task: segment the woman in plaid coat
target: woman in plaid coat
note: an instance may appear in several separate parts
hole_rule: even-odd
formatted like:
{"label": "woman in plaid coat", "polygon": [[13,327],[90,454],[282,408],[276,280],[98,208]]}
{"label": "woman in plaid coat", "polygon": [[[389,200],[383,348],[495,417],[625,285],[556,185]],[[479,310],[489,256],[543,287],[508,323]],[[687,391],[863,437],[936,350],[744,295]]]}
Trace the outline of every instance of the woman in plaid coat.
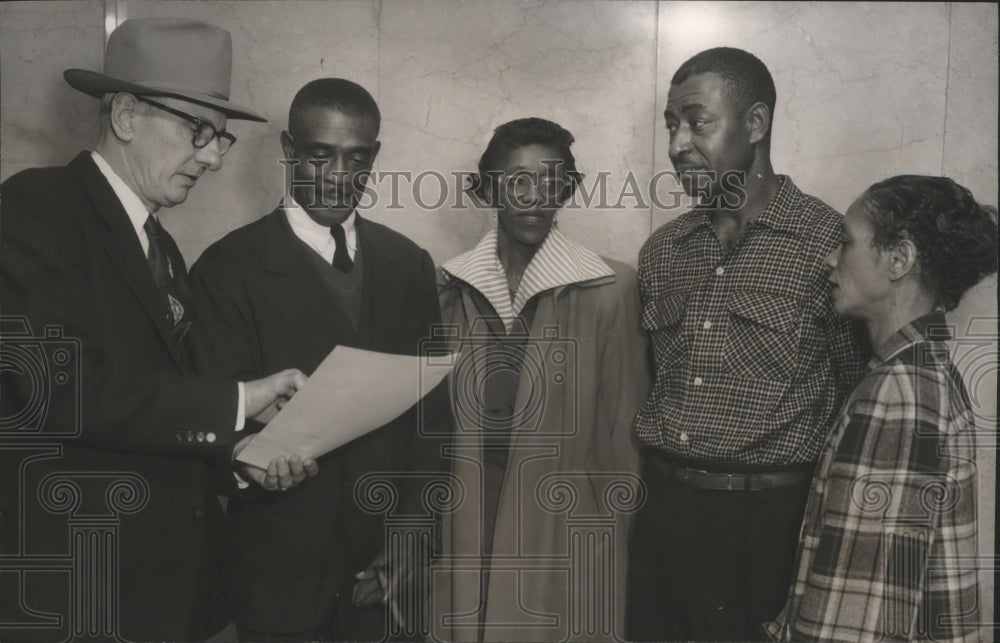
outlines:
{"label": "woman in plaid coat", "polygon": [[997,210],[977,204],[969,191],[946,178],[900,175],[873,185],[852,205],[845,216],[841,246],[828,257],[837,313],[865,321],[874,352],[868,371],[845,402],[820,459],[805,514],[793,587],[784,610],[766,629],[781,641],[933,640],[938,641],[980,641],[978,610],[975,435],[974,414],[960,375],[952,361],[945,340],[950,338],[943,313],[955,309],[966,290],[997,270]]}

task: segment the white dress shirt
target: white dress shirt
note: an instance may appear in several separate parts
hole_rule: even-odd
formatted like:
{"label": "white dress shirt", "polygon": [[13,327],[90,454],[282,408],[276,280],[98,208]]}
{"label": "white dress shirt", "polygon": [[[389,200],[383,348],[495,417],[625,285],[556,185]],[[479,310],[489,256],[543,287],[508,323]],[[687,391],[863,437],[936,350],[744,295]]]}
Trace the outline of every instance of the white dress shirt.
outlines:
{"label": "white dress shirt", "polygon": [[[284,201],[283,208],[293,233],[309,247],[322,256],[327,263],[332,263],[336,248],[336,243],[330,231],[330,227],[316,222],[308,214],[291,196],[286,196]],[[353,210],[348,218],[341,224],[344,229],[348,254],[353,262],[357,252],[357,239],[356,216]]]}

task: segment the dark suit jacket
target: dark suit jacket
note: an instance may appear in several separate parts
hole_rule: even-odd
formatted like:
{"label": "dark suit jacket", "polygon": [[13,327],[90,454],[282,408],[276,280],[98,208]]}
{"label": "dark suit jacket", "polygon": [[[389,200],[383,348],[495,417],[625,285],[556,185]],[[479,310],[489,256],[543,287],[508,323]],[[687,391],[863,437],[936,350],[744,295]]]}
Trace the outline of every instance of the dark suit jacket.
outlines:
{"label": "dark suit jacket", "polygon": [[[293,366],[310,375],[334,347],[341,344],[380,352],[416,355],[419,343],[441,319],[431,256],[405,237],[384,226],[358,217],[357,226],[363,262],[362,308],[357,332],[332,298],[309,254],[313,252],[295,236],[281,208],[233,232],[209,248],[191,269],[199,320],[193,333],[201,340],[195,357],[199,368],[229,377],[249,378]],[[315,628],[339,592],[341,599],[336,618],[344,619],[343,603],[350,605],[353,574],[368,566],[383,542],[383,516],[362,511],[354,498],[354,484],[365,474],[378,471],[435,470],[442,466],[437,444],[418,435],[415,411],[319,459],[319,475],[284,493],[249,492],[230,498],[228,521],[228,546],[223,574],[235,622],[254,631],[285,632]],[[427,414],[440,422],[450,423],[445,388],[438,387],[438,410]],[[367,634],[337,623],[338,636],[361,637]],[[374,613],[381,624],[382,612]]]}
{"label": "dark suit jacket", "polygon": [[[3,459],[0,463],[0,549],[6,555],[54,555],[82,566],[92,558],[76,548],[84,541],[71,541],[71,529],[104,528],[111,524],[117,531],[117,543],[107,545],[106,554],[116,553],[121,578],[109,600],[85,589],[79,609],[84,618],[96,619],[105,600],[116,601],[120,635],[137,640],[182,640],[207,634],[191,628],[194,611],[204,609],[208,552],[223,517],[208,470],[213,459],[226,459],[232,448],[238,389],[232,380],[196,376],[174,342],[141,245],[123,206],[86,151],[65,167],[26,170],[5,181],[0,189],[0,302],[4,316],[3,361],[16,366],[2,371]],[[87,625],[68,613],[69,571],[26,573],[22,608],[16,607],[17,592],[7,593],[19,562],[13,557],[0,564],[0,600],[15,613],[47,609],[63,615],[61,629]],[[21,368],[26,348],[40,358],[33,367]],[[37,633],[43,639],[56,640],[60,635],[48,628]],[[21,634],[0,630],[0,639],[8,640]],[[88,578],[74,572],[75,584]],[[39,369],[39,380],[28,375]]]}

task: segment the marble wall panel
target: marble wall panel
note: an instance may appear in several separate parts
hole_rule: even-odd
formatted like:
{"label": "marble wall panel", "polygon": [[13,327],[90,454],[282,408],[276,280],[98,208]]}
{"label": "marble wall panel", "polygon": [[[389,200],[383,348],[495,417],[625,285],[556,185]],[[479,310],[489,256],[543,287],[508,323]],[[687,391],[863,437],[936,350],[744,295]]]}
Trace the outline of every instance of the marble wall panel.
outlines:
{"label": "marble wall panel", "polygon": [[[625,199],[622,208],[613,208],[630,171],[643,187],[649,183],[651,154],[649,131],[653,120],[656,53],[656,4],[648,2],[540,2],[533,0],[415,2],[383,0],[380,35],[381,91],[384,118],[381,169],[417,172],[432,169],[442,173],[473,171],[495,127],[512,119],[535,115],[555,121],[574,133],[576,164],[593,186],[602,173],[606,175],[607,207],[564,209],[558,217],[559,229],[604,255],[634,263],[637,249],[649,232],[649,207],[645,199]],[[423,197],[402,190],[403,209],[385,212],[382,219],[428,248],[438,263],[470,248],[493,223],[488,212],[453,207],[454,197],[441,207],[421,208],[419,202],[432,205],[441,190],[434,181],[421,181]]]}
{"label": "marble wall panel", "polygon": [[954,3],[951,7],[951,22],[943,165],[947,174],[967,187],[981,200],[993,204],[998,202],[998,168],[997,151],[998,129],[998,46],[997,42],[998,6],[992,3]]}
{"label": "marble wall panel", "polygon": [[[942,171],[971,190],[980,201],[996,205],[998,198],[998,118],[998,58],[997,35],[998,11],[996,4],[953,3],[951,7],[951,21],[948,83]],[[969,292],[960,306],[949,316],[957,331],[952,351],[957,356],[975,409],[980,430],[978,465],[980,470],[979,516],[981,528],[980,546],[984,556],[995,553],[996,531],[985,527],[996,524],[997,375],[999,364],[997,337],[997,279],[994,275]],[[987,611],[994,607],[993,575],[985,570],[980,576],[985,590],[982,602]]]}
{"label": "marble wall panel", "polygon": [[30,3],[0,3],[0,142],[0,178],[5,178],[25,168],[66,163],[81,150],[90,144],[96,131],[97,102],[70,87],[62,78],[63,71],[69,68],[101,69],[103,63],[104,3],[99,0],[87,0],[80,2],[65,1]]}

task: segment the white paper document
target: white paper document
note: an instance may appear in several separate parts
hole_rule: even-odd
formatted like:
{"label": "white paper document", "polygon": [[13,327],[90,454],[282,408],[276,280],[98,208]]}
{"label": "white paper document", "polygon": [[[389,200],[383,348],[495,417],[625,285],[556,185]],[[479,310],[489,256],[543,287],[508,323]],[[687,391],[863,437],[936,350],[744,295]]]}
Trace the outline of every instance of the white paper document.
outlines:
{"label": "white paper document", "polygon": [[279,455],[298,455],[304,458],[316,458],[384,425],[401,415],[434,388],[453,368],[457,355],[452,353],[430,357],[403,356],[374,352],[339,345],[326,357],[306,383],[236,458],[241,461],[262,468]]}

